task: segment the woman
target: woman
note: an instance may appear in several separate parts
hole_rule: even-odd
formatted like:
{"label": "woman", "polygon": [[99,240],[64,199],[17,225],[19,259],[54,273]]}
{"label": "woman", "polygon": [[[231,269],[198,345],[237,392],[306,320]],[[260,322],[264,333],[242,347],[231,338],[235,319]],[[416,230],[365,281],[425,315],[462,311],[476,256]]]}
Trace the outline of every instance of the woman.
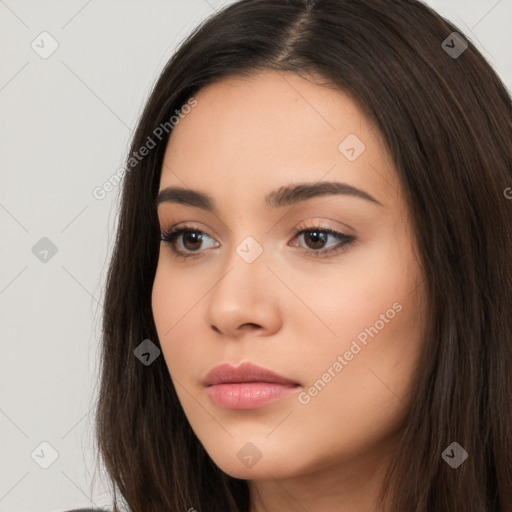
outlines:
{"label": "woman", "polygon": [[185,41],[161,73],[138,124],[127,161],[118,231],[106,287],[101,385],[97,413],[98,447],[115,492],[131,511],[386,511],[442,512],[449,510],[512,511],[512,194],[512,104],[509,92],[476,48],[456,27],[416,0],[240,0],[208,19]]}

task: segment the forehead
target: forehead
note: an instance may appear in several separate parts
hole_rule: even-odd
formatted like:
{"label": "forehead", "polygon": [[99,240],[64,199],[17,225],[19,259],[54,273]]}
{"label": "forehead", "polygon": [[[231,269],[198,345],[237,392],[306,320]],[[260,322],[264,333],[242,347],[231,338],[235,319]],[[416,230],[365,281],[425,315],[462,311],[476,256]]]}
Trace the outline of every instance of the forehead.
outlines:
{"label": "forehead", "polygon": [[264,71],[250,77],[232,76],[203,88],[194,97],[198,104],[183,115],[173,131],[166,149],[160,188],[177,185],[213,191],[213,195],[236,194],[249,198],[294,182],[341,181],[365,189],[382,203],[395,202],[398,184],[393,166],[379,132],[348,95],[337,89],[317,84],[291,73]]}

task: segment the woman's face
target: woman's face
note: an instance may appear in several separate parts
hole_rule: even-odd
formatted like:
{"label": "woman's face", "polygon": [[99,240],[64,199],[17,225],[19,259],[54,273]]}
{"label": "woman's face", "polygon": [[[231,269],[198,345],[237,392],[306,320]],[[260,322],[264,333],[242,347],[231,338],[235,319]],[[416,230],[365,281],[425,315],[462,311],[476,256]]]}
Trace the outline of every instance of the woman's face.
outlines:
{"label": "woman's face", "polygon": [[[190,230],[161,245],[152,298],[153,313],[165,361],[188,421],[209,455],[223,471],[235,477],[253,480],[288,478],[326,470],[337,478],[358,459],[358,468],[373,472],[391,448],[403,423],[409,397],[408,392],[421,348],[425,302],[421,268],[414,254],[414,241],[400,183],[379,133],[345,93],[311,83],[296,75],[265,71],[250,79],[233,77],[203,88],[195,97],[197,104],[176,124],[167,148],[161,176],[160,193],[170,186],[210,197],[211,206],[180,193],[162,196],[157,210],[162,231],[185,226]],[[211,369],[225,363],[236,366],[246,362],[261,366],[291,381],[294,385],[269,384],[269,377],[241,372],[254,384],[226,383],[226,373],[214,387],[204,384]],[[189,257],[176,256],[171,247]]]}

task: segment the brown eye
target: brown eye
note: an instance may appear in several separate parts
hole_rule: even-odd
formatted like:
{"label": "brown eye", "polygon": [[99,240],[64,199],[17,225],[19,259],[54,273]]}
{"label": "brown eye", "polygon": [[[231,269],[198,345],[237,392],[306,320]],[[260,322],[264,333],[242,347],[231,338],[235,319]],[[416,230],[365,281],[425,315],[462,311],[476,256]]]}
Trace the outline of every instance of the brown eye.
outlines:
{"label": "brown eye", "polygon": [[[355,237],[338,232],[329,228],[313,227],[300,227],[298,232],[296,233],[295,238],[299,238],[302,234],[306,247],[302,247],[306,252],[318,256],[326,256],[337,253],[346,249],[356,241]],[[339,242],[332,244],[333,248],[324,248],[328,240],[330,236]]]}
{"label": "brown eye", "polygon": [[199,249],[202,243],[202,234],[196,231],[189,231],[187,232],[183,232],[182,245],[188,250],[192,250]]}
{"label": "brown eye", "polygon": [[320,231],[314,231],[304,231],[304,239],[309,248],[314,249],[322,249],[328,237],[324,233]]}
{"label": "brown eye", "polygon": [[[175,255],[186,258],[187,257],[201,254],[204,251],[200,251],[202,244],[208,239],[212,238],[201,230],[184,227],[180,227],[178,228],[173,228],[164,233],[161,234],[161,241],[171,246],[171,249]],[[181,248],[177,248],[177,246],[181,239]]]}

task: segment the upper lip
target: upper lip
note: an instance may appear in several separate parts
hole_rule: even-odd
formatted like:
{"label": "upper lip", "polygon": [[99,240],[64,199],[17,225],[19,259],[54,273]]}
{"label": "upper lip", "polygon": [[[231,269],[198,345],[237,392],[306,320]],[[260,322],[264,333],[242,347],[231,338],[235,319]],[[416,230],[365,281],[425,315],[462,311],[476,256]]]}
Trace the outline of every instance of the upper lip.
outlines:
{"label": "upper lip", "polygon": [[245,362],[235,367],[227,363],[216,366],[209,372],[203,383],[207,386],[224,383],[260,382],[276,383],[283,384],[293,384],[298,385],[298,383],[282,376],[272,371],[249,362]]}

